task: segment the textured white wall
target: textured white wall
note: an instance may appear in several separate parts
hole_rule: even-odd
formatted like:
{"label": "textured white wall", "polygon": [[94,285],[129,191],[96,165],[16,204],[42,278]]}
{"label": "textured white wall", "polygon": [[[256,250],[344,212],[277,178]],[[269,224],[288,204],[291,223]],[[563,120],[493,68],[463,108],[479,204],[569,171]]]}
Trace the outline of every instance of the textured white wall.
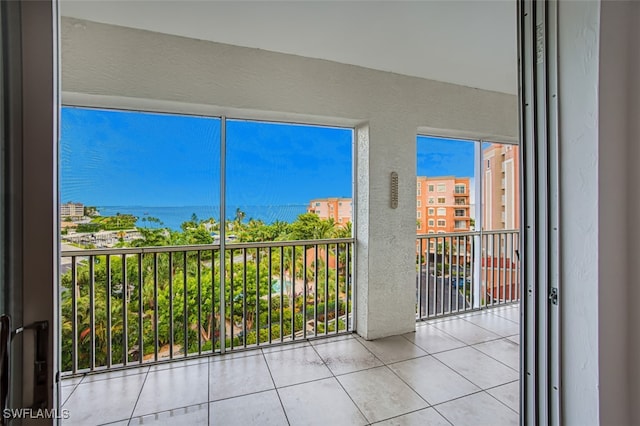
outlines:
{"label": "textured white wall", "polygon": [[599,198],[598,181],[599,160],[598,119],[598,77],[599,1],[560,1],[558,13],[559,27],[558,45],[559,55],[559,96],[560,196],[561,214],[560,218],[561,254],[562,271],[560,280],[562,352],[561,391],[564,425],[597,425],[599,401],[598,354],[598,272],[599,268],[598,225]]}
{"label": "textured white wall", "polygon": [[[482,138],[511,139],[517,137],[517,101],[515,96],[480,90],[326,61],[214,43],[72,19],[63,19],[61,28],[63,100],[95,105],[163,109],[170,111],[224,113],[240,116],[340,124],[363,125],[368,131],[358,133],[358,187],[356,212],[358,284],[358,332],[366,338],[371,339],[413,330],[415,325],[415,250],[416,132],[419,127],[445,130],[453,134],[471,134]],[[389,177],[391,170],[399,173],[399,209],[389,207]]]}

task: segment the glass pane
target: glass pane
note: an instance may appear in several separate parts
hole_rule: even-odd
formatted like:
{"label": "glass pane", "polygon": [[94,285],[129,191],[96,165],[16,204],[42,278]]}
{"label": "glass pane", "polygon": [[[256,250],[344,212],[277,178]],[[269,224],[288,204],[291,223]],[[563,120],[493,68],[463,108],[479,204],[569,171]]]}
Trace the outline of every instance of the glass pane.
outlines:
{"label": "glass pane", "polygon": [[[352,146],[353,134],[351,129],[249,121],[227,120],[226,215],[236,230],[267,229],[268,232],[257,233],[246,232],[234,236],[246,241],[277,239],[315,239],[335,236],[336,230],[341,229],[350,236],[352,216]],[[298,220],[304,213],[310,213],[327,222],[318,227],[309,220]],[[301,225],[291,228],[284,225],[297,222]],[[266,228],[262,226],[270,224],[275,226]]]}
{"label": "glass pane", "polygon": [[431,232],[462,232],[475,230],[475,143],[471,141],[432,137],[418,136],[417,141],[417,209],[420,214],[416,224],[418,234],[427,234]]}
{"label": "glass pane", "polygon": [[217,221],[219,215],[220,119],[190,116],[64,107],[62,111],[61,122],[61,227],[64,242],[85,247],[111,247],[147,237],[135,228],[152,229],[167,228],[163,238],[147,241],[148,245],[165,245],[177,243],[178,235],[172,235],[172,231],[179,231],[185,222],[212,218],[211,222]]}

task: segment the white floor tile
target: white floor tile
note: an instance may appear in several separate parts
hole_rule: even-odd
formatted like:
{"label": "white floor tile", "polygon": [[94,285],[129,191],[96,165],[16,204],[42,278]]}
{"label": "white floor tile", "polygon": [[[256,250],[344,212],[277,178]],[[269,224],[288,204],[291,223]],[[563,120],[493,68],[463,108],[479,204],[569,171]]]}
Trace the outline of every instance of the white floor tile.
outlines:
{"label": "white floor tile", "polygon": [[439,360],[470,381],[480,387],[484,389],[508,383],[518,379],[519,375],[517,371],[493,359],[479,351],[470,347],[466,347],[433,355]]}
{"label": "white floor tile", "polygon": [[237,358],[212,362],[209,366],[209,401],[213,401],[221,399],[239,396],[251,393],[274,389],[274,385],[264,357],[261,355]]}
{"label": "white floor tile", "polygon": [[453,320],[436,323],[433,326],[461,341],[469,345],[475,344],[497,339],[502,337],[494,333],[478,326],[464,319],[453,319]]}
{"label": "white floor tile", "polygon": [[77,425],[88,426],[118,421],[130,418],[146,377],[146,375],[139,374],[126,377],[92,382],[85,384],[79,384],[62,408],[69,410],[70,418],[63,420],[63,425]]}
{"label": "white floor tile", "polygon": [[312,345],[306,341],[302,341],[298,342],[267,347],[262,348],[262,352],[265,354],[270,353],[298,349],[302,347],[306,347]]}
{"label": "white floor tile", "polygon": [[279,395],[284,407],[290,426],[312,426],[316,425],[321,426],[355,426],[369,424],[364,417],[335,378],[330,378],[283,388],[278,390]]}
{"label": "white floor tile", "polygon": [[519,333],[519,324],[491,313],[492,314],[482,315],[466,318],[464,319],[470,322],[502,337],[510,336]]}
{"label": "white floor tile", "polygon": [[505,318],[514,322],[519,323],[521,318],[520,317],[521,313],[519,307],[515,306],[517,307],[512,307],[501,309],[496,309],[493,313],[498,316]]}
{"label": "white floor tile", "polygon": [[428,356],[391,365],[390,368],[397,374],[430,404],[435,405],[443,402],[479,391],[479,387],[472,383],[432,356]]}
{"label": "white floor tile", "polygon": [[75,377],[63,378],[61,381],[61,386],[63,387],[70,386],[74,386],[78,384],[83,380],[84,376],[79,376],[81,377]]}
{"label": "white floor tile", "polygon": [[62,386],[60,389],[60,397],[61,405],[65,404],[67,400],[75,390],[77,385],[72,385],[70,386]]}
{"label": "white floor tile", "polygon": [[382,361],[388,364],[427,355],[426,352],[402,336],[394,336],[390,337],[368,341],[363,339],[359,339],[368,349]]}
{"label": "white floor tile", "polygon": [[262,392],[218,401],[210,403],[210,425],[243,425],[278,426],[287,424],[287,420],[278,396],[275,390]]}
{"label": "white floor tile", "polygon": [[132,418],[128,426],[149,425],[157,426],[190,425],[206,425],[208,422],[208,417],[209,403],[203,403],[197,405],[170,410],[138,417]]}
{"label": "white floor tile", "polygon": [[332,376],[331,372],[325,365],[323,361],[311,346],[307,346],[291,350],[272,352],[264,355],[277,388],[281,387],[329,377]]}
{"label": "white floor tile", "polygon": [[135,417],[167,410],[200,404],[208,401],[208,364],[200,364],[192,366],[149,372],[134,412]]}
{"label": "white floor tile", "polygon": [[193,424],[300,425],[316,424],[353,425],[373,423],[387,425],[472,425],[476,426],[517,424],[519,405],[519,309],[518,305],[493,308],[465,315],[420,323],[415,332],[367,342],[356,335],[341,336],[211,357],[63,379],[60,398],[71,416],[62,425],[98,425],[125,426],[133,414],[131,425]]}
{"label": "white floor tile", "polygon": [[456,339],[446,333],[431,325],[426,324],[416,327],[416,332],[404,334],[404,337],[429,353],[435,353],[466,346],[464,342]]}
{"label": "white floor tile", "polygon": [[341,376],[337,378],[351,398],[369,421],[374,422],[404,414],[427,407],[428,405],[422,398],[401,380],[387,367],[379,367]]}
{"label": "white floor tile", "polygon": [[348,340],[341,340],[320,345],[314,346],[316,350],[334,375],[344,374],[375,367],[383,365],[379,360],[356,339],[350,339]]}
{"label": "white floor tile", "polygon": [[414,412],[377,423],[374,424],[377,426],[450,426],[452,425],[433,408],[428,408]]}
{"label": "white floor tile", "polygon": [[481,392],[439,405],[434,408],[455,426],[517,426],[519,423],[519,416],[513,411],[484,392]]}
{"label": "white floor tile", "polygon": [[149,367],[149,371],[157,371],[164,370],[172,368],[178,368],[190,366],[197,365],[209,362],[209,358],[203,357],[205,358],[200,358],[187,360],[173,361],[168,363],[164,363]]}
{"label": "white floor tile", "polygon": [[505,404],[513,410],[519,413],[520,407],[520,383],[517,381],[487,390],[487,392]]}
{"label": "white floor tile", "polygon": [[495,359],[518,371],[520,367],[520,349],[519,345],[508,339],[503,339],[479,344],[472,346],[475,348]]}

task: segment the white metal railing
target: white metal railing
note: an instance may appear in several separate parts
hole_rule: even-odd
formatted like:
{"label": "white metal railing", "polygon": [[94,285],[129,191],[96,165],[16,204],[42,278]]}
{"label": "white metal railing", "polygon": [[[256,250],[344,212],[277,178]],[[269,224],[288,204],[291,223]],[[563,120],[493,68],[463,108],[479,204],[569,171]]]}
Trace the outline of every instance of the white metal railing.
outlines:
{"label": "white metal railing", "polygon": [[62,272],[60,313],[62,334],[62,371],[68,375],[202,356],[209,354],[345,333],[352,331],[353,305],[353,238],[325,240],[226,244],[224,259],[224,279],[220,277],[221,256],[219,244],[184,246],[124,248],[63,251],[62,256],[66,271]]}
{"label": "white metal railing", "polygon": [[519,301],[520,293],[519,232],[515,230],[501,230],[438,234],[417,235],[416,273],[416,319],[422,320]]}

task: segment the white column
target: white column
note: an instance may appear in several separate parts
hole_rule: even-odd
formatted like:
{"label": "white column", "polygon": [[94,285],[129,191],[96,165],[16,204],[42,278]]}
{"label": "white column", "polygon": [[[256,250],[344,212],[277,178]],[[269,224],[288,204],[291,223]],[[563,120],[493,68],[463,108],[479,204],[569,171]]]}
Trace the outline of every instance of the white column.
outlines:
{"label": "white column", "polygon": [[[359,334],[366,339],[374,339],[409,332],[415,330],[415,315],[416,293],[415,285],[416,157],[416,133],[410,126],[402,126],[400,121],[387,116],[381,119],[373,119],[367,124],[357,129],[357,186],[356,211],[357,245],[356,249],[357,265],[356,327]],[[393,171],[399,173],[399,191],[398,208],[392,209],[390,202],[390,176]]]}

